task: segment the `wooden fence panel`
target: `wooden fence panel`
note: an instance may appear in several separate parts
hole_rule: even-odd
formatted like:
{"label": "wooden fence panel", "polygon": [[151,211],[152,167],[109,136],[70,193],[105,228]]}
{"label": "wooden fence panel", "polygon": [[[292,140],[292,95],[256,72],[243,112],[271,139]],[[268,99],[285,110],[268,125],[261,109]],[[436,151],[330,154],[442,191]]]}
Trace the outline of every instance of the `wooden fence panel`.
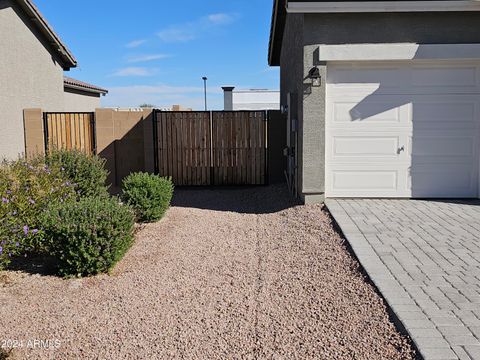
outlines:
{"label": "wooden fence panel", "polygon": [[95,154],[95,132],[94,113],[47,113],[44,113],[44,128],[46,143],[46,152],[50,149],[66,149],[68,150],[75,149],[83,151],[89,154]]}
{"label": "wooden fence panel", "polygon": [[211,183],[210,172],[211,167],[210,146],[211,139],[210,130],[210,117],[208,112],[156,112],[155,119],[156,134],[157,168],[159,175],[164,176],[171,176],[175,185],[179,186],[194,185],[192,186],[208,185]]}
{"label": "wooden fence panel", "polygon": [[214,136],[212,143],[213,159],[214,159],[213,168],[215,182],[214,185],[262,185],[266,183],[267,168],[266,127],[267,123],[266,112],[262,111],[251,112],[249,111],[230,111],[226,112],[212,112],[212,124]]}
{"label": "wooden fence panel", "polygon": [[267,115],[265,111],[243,111],[215,112],[155,112],[155,126],[154,130],[156,167],[157,173],[162,176],[171,176],[176,186],[223,185],[262,185],[267,183]]}

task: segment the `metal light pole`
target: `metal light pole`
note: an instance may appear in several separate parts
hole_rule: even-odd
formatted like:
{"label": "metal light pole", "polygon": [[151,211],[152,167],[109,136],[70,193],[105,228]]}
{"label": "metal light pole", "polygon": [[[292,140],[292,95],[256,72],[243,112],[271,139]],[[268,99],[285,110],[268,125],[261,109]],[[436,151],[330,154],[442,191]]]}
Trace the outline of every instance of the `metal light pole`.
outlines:
{"label": "metal light pole", "polygon": [[204,95],[205,107],[205,111],[207,111],[207,82],[208,78],[204,76],[203,78],[202,76],[202,78],[204,82]]}

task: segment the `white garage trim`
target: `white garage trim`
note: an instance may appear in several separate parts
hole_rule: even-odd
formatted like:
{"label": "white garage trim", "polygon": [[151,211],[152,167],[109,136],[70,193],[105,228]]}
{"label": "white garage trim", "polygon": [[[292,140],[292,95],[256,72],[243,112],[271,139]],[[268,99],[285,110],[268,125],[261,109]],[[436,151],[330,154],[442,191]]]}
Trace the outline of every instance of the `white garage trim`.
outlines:
{"label": "white garage trim", "polygon": [[480,60],[474,63],[459,61],[400,61],[380,62],[343,62],[329,63],[327,68],[326,125],[326,197],[457,198],[479,197],[480,179]]}
{"label": "white garage trim", "polygon": [[391,61],[414,60],[475,60],[480,59],[480,44],[426,44],[404,43],[398,43],[394,44],[361,44],[339,45],[320,45],[318,53],[319,54],[318,61]]}
{"label": "white garage trim", "polygon": [[462,1],[384,1],[328,2],[289,2],[287,6],[287,12],[292,13],[344,13],[379,12],[431,12],[454,11],[480,11],[480,3],[474,0],[470,1]]}

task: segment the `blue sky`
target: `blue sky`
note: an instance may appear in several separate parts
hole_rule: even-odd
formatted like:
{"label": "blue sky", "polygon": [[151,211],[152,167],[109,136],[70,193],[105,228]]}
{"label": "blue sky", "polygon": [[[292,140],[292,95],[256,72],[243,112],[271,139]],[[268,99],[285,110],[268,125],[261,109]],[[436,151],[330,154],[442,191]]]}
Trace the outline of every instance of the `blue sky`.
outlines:
{"label": "blue sky", "polygon": [[66,75],[107,88],[111,93],[101,101],[103,106],[134,107],[146,102],[160,107],[179,104],[197,109],[203,108],[203,87],[202,76],[208,76],[209,107],[221,109],[223,105],[222,85],[234,85],[240,88],[278,88],[278,68],[269,68],[267,62],[268,43],[272,0],[178,0],[174,1],[154,0],[127,1],[123,0],[34,0],[40,10],[76,57],[80,65]]}

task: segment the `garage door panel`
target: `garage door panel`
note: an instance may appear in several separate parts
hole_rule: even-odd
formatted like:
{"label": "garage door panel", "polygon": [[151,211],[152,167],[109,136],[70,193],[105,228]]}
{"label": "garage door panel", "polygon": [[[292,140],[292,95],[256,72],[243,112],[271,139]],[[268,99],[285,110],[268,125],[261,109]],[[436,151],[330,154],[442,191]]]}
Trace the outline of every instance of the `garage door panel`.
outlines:
{"label": "garage door panel", "polygon": [[366,123],[377,122],[388,122],[397,124],[401,122],[401,110],[396,103],[380,102],[374,102],[370,101],[363,103],[335,103],[334,108],[334,123],[341,123],[357,121]]}
{"label": "garage door panel", "polygon": [[355,171],[351,170],[347,171],[335,170],[333,173],[333,183],[334,189],[343,190],[351,190],[355,189],[364,190],[390,190],[394,191],[397,189],[398,177],[398,173],[394,170],[390,171],[386,170],[369,170],[371,171],[363,170]]}
{"label": "garage door panel", "polygon": [[417,87],[476,87],[477,68],[473,66],[461,66],[457,67],[449,66],[450,67],[438,66],[434,67],[430,66],[414,66],[412,70],[412,86]]}
{"label": "garage door panel", "polygon": [[359,91],[378,94],[452,94],[456,93],[463,94],[480,93],[480,67],[474,63],[458,63],[455,65],[423,62],[414,64],[403,64],[398,66],[386,65],[369,65],[343,64],[337,63],[333,66],[336,70],[327,72],[327,81],[331,92],[352,92]]}
{"label": "garage door panel", "polygon": [[416,160],[420,161],[423,159],[426,161],[434,160],[436,158],[453,161],[465,161],[472,164],[476,153],[475,147],[477,142],[471,135],[467,136],[458,136],[438,135],[440,136],[423,135],[419,134],[414,136],[411,140],[411,149],[412,161]]}
{"label": "garage door panel", "polygon": [[452,129],[473,129],[478,127],[477,122],[474,120],[478,118],[478,97],[469,99],[464,96],[451,96],[447,97],[443,96],[436,96],[426,97],[415,97],[412,102],[412,109],[413,125],[415,130],[424,128],[429,129],[434,128],[439,129],[443,128]]}
{"label": "garage door panel", "polygon": [[408,178],[408,188],[411,192],[412,197],[448,198],[477,196],[476,183],[476,178],[470,164],[466,163],[462,164],[444,164],[444,166],[438,166],[434,164],[418,165],[412,164]]}
{"label": "garage door panel", "polygon": [[413,117],[415,127],[428,129],[434,127],[439,128],[444,127],[449,129],[468,128],[473,129],[478,127],[477,121],[479,112],[479,96],[435,95],[430,96],[422,95],[399,96],[373,95],[364,97],[360,96],[350,96],[343,94],[340,100],[334,102],[331,106],[333,121],[332,126],[338,127],[347,126],[354,121],[356,126],[363,126],[371,124],[385,123],[391,126],[408,126]]}
{"label": "garage door panel", "polygon": [[397,157],[399,145],[399,137],[384,137],[378,136],[376,137],[335,137],[333,143],[334,148],[333,153],[333,157],[346,157],[344,156],[353,157],[378,156],[385,157]]}
{"label": "garage door panel", "polygon": [[391,96],[350,96],[344,95],[342,99],[334,102],[330,110],[332,114],[332,126],[337,127],[350,126],[351,123],[356,123],[352,125],[359,127],[371,125],[377,126],[380,123],[390,126],[408,126],[410,110],[410,100],[406,98]]}
{"label": "garage door panel", "polygon": [[356,132],[353,134],[345,130],[339,131],[331,139],[330,143],[331,147],[329,154],[328,163],[341,164],[349,163],[354,164],[359,161],[370,163],[382,163],[391,161],[408,163],[409,156],[408,141],[409,135],[394,131],[370,133],[372,132]]}
{"label": "garage door panel", "polygon": [[382,66],[376,71],[371,65],[363,70],[361,65],[341,66],[337,74],[337,65],[328,68],[327,101],[327,116],[326,195],[333,197],[437,197],[439,198],[478,197],[480,97],[479,66],[470,64],[466,65],[454,63],[430,64],[404,63],[397,66]]}
{"label": "garage door panel", "polygon": [[379,193],[384,194],[389,197],[407,197],[409,192],[407,188],[407,183],[408,165],[398,168],[386,168],[385,166],[368,163],[337,165],[332,167],[328,174],[327,181],[327,185],[329,196],[336,197],[379,197]]}

